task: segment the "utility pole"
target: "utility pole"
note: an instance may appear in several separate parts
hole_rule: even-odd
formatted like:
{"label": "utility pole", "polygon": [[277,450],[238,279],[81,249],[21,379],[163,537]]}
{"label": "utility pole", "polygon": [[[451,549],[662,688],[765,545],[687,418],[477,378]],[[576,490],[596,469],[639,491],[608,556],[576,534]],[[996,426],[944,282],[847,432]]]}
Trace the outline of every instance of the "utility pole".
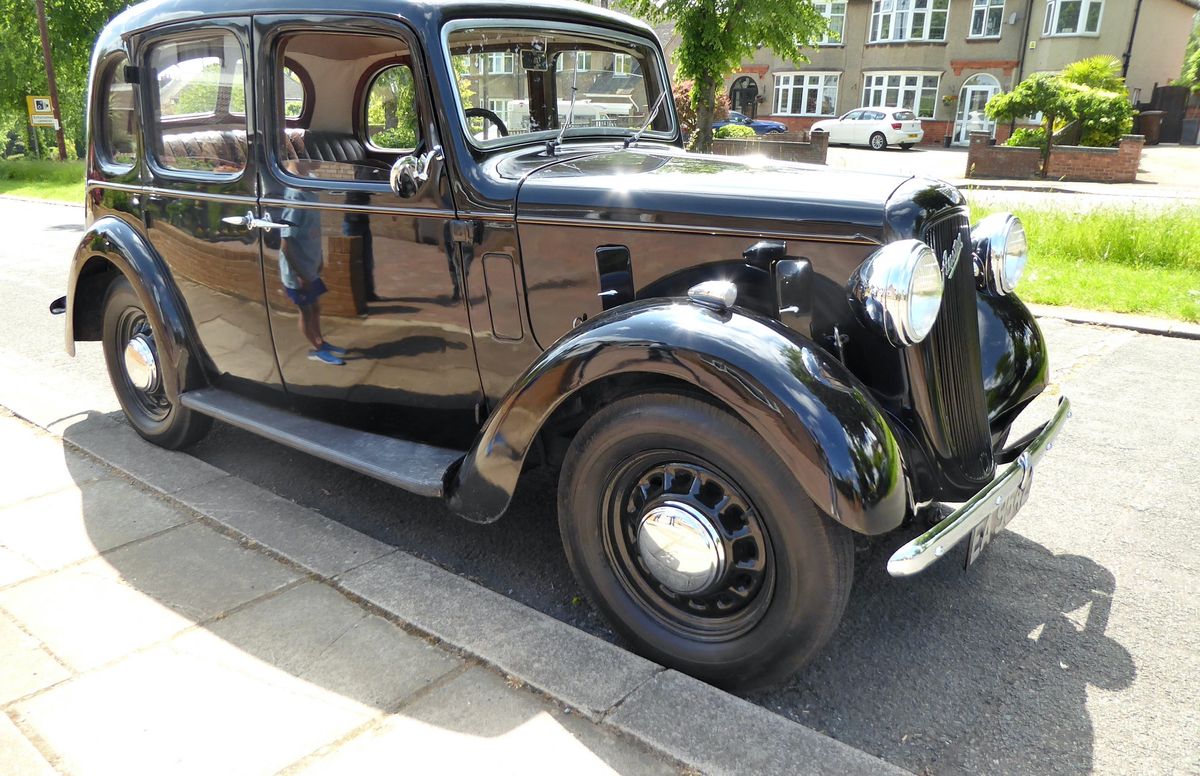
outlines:
{"label": "utility pole", "polygon": [[56,124],[57,141],[61,162],[66,160],[66,150],[61,118],[54,66],[52,61],[47,22],[45,13],[44,0],[35,0],[39,26],[44,62],[46,70],[53,114]]}

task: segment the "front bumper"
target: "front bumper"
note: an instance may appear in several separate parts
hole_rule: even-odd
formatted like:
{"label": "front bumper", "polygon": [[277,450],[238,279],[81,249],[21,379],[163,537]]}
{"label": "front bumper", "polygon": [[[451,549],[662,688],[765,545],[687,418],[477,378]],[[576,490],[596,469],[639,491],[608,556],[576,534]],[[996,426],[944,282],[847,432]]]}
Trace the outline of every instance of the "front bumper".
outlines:
{"label": "front bumper", "polygon": [[887,564],[887,572],[893,577],[905,577],[919,573],[941,558],[953,547],[971,535],[973,530],[992,517],[997,508],[1018,492],[1024,492],[1032,486],[1032,473],[1037,463],[1052,446],[1053,441],[1071,414],[1069,399],[1062,397],[1054,416],[1021,448],[1020,442],[1009,451],[1019,453],[1014,461],[986,487],[927,531],[903,546],[892,555]]}

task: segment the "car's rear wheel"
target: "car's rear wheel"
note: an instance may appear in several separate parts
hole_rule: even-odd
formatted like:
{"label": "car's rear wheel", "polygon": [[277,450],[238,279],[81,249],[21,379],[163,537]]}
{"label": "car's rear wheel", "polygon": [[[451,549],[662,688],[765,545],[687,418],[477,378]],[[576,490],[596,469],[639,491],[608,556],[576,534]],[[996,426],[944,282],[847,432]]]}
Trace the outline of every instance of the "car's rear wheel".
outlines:
{"label": "car's rear wheel", "polygon": [[869,137],[869,144],[870,148],[877,151],[881,151],[886,149],[888,145],[886,138],[882,133],[876,132]]}
{"label": "car's rear wheel", "polygon": [[161,361],[157,344],[158,334],[154,329],[141,301],[127,279],[122,276],[111,283],[106,294],[103,316],[102,341],[107,367],[115,393],[127,419],[140,436],[157,445],[170,449],[179,449],[198,442],[211,428],[211,419],[190,410],[170,398],[165,390],[163,370],[165,366]]}
{"label": "car's rear wheel", "polygon": [[851,534],[819,512],[781,460],[752,430],[730,414],[701,401],[667,394],[633,396],[607,406],[587,422],[570,445],[559,483],[559,522],[567,558],[585,592],[622,635],[650,658],[724,687],[748,689],[776,683],[809,661],[832,635],[845,607],[853,576]]}

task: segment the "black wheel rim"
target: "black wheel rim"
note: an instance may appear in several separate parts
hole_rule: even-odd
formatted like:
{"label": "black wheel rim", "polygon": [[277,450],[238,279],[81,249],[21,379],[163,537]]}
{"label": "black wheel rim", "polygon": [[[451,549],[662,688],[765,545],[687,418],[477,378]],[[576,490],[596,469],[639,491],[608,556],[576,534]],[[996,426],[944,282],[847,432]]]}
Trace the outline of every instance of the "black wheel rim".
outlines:
{"label": "black wheel rim", "polygon": [[152,390],[144,390],[133,384],[125,366],[124,355],[126,347],[135,337],[140,336],[147,340],[157,360],[157,355],[152,328],[144,312],[137,307],[127,307],[119,316],[116,328],[116,351],[113,355],[118,366],[122,392],[129,401],[130,409],[140,414],[143,418],[152,422],[163,422],[172,410],[162,385],[161,376]]}
{"label": "black wheel rim", "polygon": [[[648,615],[677,635],[696,640],[721,641],[732,639],[755,627],[767,611],[774,586],[775,566],[769,535],[757,508],[733,480],[714,466],[698,458],[678,451],[655,451],[639,455],[619,466],[611,479],[604,500],[604,539],[608,559],[622,586]],[[708,588],[695,595],[678,594],[665,586],[648,570],[638,552],[638,528],[642,518],[650,509],[667,501],[684,503],[707,518],[719,534],[727,561],[723,574]]]}

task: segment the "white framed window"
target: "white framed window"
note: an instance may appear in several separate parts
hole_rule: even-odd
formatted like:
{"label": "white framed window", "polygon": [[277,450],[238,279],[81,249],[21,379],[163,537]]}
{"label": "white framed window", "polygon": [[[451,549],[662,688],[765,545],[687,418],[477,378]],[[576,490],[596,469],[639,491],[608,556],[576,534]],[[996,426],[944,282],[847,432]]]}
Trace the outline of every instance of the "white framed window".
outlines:
{"label": "white framed window", "polygon": [[[575,51],[575,68],[580,72],[586,72],[591,70],[592,56],[593,51]],[[564,52],[557,57],[556,68],[556,72],[570,71],[570,52]]]}
{"label": "white framed window", "polygon": [[486,55],[487,72],[494,74],[512,74],[514,71],[514,54],[511,52],[491,52]]}
{"label": "white framed window", "polygon": [[834,1],[826,2],[822,0],[817,0],[814,4],[815,8],[825,19],[829,27],[825,34],[819,42],[819,45],[841,45],[844,40],[845,19],[846,11],[846,1]]}
{"label": "white framed window", "polygon": [[489,98],[486,102],[487,109],[503,117],[507,111],[508,100],[501,98],[502,99]]}
{"label": "white framed window", "polygon": [[615,75],[631,75],[633,70],[633,59],[632,55],[624,54],[615,54],[613,60],[613,65],[612,70]]}
{"label": "white framed window", "polygon": [[933,118],[941,75],[921,72],[877,72],[866,74],[863,96],[863,107],[903,108],[913,110],[920,118]]}
{"label": "white framed window", "polygon": [[968,38],[1000,38],[1002,30],[1005,7],[1005,0],[973,0],[972,18]]}
{"label": "white framed window", "polygon": [[774,77],[774,115],[793,116],[837,116],[837,97],[840,74],[835,72],[819,72],[813,73],[796,72],[792,73],[776,73]]}
{"label": "white framed window", "polygon": [[1047,0],[1047,6],[1043,34],[1047,36],[1070,35],[1099,35],[1104,0]]}
{"label": "white framed window", "polygon": [[918,41],[945,41],[948,20],[949,0],[873,0],[870,39],[870,43]]}

